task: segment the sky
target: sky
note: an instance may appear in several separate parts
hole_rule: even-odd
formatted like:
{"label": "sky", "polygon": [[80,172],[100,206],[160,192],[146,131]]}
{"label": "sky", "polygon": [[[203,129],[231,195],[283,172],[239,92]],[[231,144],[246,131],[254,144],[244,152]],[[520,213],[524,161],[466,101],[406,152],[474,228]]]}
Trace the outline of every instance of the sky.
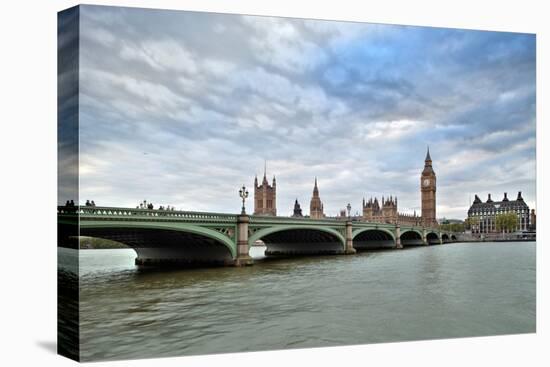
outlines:
{"label": "sky", "polygon": [[244,183],[251,193],[246,207],[251,212],[254,175],[261,181],[266,160],[268,180],[277,179],[277,215],[291,215],[295,198],[308,215],[315,176],[327,216],[334,216],[350,202],[353,213],[360,211],[362,198],[397,195],[400,213],[420,212],[420,177],[428,144],[437,178],[437,217],[464,219],[475,193],[485,201],[489,192],[496,201],[506,192],[514,199],[520,190],[529,206],[535,209],[535,172],[536,35],[527,34],[206,13],[91,6],[81,6],[79,75],[80,201],[94,200],[97,205],[134,207],[143,200],[183,210],[237,213],[241,207],[238,190]]}

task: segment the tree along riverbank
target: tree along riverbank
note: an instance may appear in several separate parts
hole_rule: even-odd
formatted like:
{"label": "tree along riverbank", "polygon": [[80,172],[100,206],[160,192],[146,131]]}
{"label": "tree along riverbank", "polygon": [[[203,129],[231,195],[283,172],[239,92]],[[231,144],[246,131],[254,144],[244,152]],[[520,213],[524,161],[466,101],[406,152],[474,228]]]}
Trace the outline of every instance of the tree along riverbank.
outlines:
{"label": "tree along riverbank", "polygon": [[62,247],[77,249],[77,243],[80,243],[80,249],[125,249],[129,248],[129,247],[119,242],[113,241],[106,239],[89,237],[81,236],[78,241],[74,240],[74,246],[59,246]]}

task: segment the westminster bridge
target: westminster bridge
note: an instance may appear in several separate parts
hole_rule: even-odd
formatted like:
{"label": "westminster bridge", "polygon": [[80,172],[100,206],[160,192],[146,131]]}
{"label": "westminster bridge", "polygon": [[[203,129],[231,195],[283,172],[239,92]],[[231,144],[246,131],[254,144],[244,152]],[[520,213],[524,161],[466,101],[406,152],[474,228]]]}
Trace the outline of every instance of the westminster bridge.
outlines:
{"label": "westminster bridge", "polygon": [[440,244],[458,240],[454,233],[442,231],[436,228],[429,228],[331,218],[316,219],[182,211],[80,206],[58,206],[58,240],[60,246],[78,248],[78,236],[96,237],[121,242],[137,252],[136,265],[172,264],[176,265],[211,264],[243,266],[253,264],[248,249],[258,241],[262,241],[266,247],[266,255],[352,254],[359,250],[379,248],[400,248],[411,246]]}

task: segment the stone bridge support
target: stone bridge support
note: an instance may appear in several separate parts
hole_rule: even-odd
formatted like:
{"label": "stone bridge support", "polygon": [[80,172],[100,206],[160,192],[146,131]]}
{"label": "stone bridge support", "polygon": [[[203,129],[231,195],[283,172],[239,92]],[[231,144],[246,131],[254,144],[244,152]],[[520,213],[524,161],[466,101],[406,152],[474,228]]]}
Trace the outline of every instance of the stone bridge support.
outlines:
{"label": "stone bridge support", "polygon": [[423,227],[422,230],[422,241],[423,245],[428,245],[427,236],[427,232],[425,227]]}
{"label": "stone bridge support", "polygon": [[234,261],[234,266],[245,266],[253,264],[253,259],[249,256],[248,233],[249,216],[245,214],[242,214],[237,217],[237,246],[236,257]]}
{"label": "stone bridge support", "polygon": [[345,226],[346,232],[346,239],[345,250],[345,254],[355,254],[356,252],[355,248],[353,247],[352,222],[348,220],[347,222],[346,220],[346,228]]}
{"label": "stone bridge support", "polygon": [[396,225],[395,232],[395,248],[398,249],[402,249],[403,247],[402,245],[400,236],[401,236],[400,230],[400,226],[398,225]]}

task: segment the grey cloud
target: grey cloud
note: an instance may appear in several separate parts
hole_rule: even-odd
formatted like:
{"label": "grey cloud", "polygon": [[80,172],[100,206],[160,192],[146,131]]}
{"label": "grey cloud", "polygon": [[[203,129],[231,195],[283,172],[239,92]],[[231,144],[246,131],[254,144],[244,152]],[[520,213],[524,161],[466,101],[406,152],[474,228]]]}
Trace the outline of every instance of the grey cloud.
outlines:
{"label": "grey cloud", "polygon": [[234,212],[240,208],[236,191],[241,184],[251,185],[255,174],[262,174],[264,158],[268,160],[268,174],[277,176],[279,213],[290,214],[295,197],[307,209],[315,175],[319,178],[322,200],[331,216],[350,202],[356,211],[363,196],[397,194],[402,210],[419,209],[419,178],[426,147],[429,143],[439,183],[438,200],[442,216],[463,218],[468,194],[488,190],[524,191],[528,199],[535,201],[534,146],[535,97],[534,36],[514,34],[231,15],[88,6],[83,6],[81,52],[81,163],[89,171],[82,172],[81,189],[85,197],[107,205],[132,205],[144,199],[185,209]]}

